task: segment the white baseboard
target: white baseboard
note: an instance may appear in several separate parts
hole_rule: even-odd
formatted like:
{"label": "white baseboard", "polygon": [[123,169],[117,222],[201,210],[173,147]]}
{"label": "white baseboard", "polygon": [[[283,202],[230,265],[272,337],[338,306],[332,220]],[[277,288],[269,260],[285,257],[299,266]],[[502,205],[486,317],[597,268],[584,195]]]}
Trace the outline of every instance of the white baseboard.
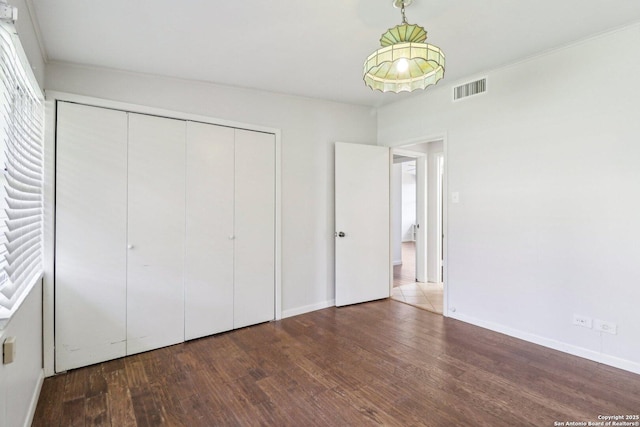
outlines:
{"label": "white baseboard", "polygon": [[31,399],[27,416],[25,420],[24,427],[28,427],[32,425],[33,420],[37,406],[40,394],[45,377],[43,368],[41,369],[39,375],[38,380]]}
{"label": "white baseboard", "polygon": [[448,312],[449,317],[487,329],[523,340],[549,348],[607,365],[638,374],[640,374],[640,363],[620,358],[602,353],[533,334],[514,329],[503,325],[474,318],[460,313]]}
{"label": "white baseboard", "polygon": [[335,299],[327,301],[286,310],[282,311],[282,318],[292,317],[298,315],[318,310],[326,308],[335,306]]}
{"label": "white baseboard", "polygon": [[393,263],[394,266],[402,265],[402,261],[401,259],[399,260],[394,260]]}

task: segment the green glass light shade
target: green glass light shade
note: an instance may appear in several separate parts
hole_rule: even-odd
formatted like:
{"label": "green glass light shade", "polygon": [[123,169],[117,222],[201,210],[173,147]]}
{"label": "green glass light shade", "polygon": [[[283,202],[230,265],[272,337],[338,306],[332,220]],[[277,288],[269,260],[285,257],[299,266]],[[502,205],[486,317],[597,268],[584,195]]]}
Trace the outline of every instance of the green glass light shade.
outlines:
{"label": "green glass light shade", "polygon": [[371,54],[365,61],[363,78],[366,85],[372,89],[384,92],[399,92],[406,91],[410,92],[416,89],[423,89],[437,82],[444,77],[445,54],[437,47],[426,43],[427,34],[423,27],[404,22],[399,25],[390,29],[382,35],[380,42],[382,47]]}

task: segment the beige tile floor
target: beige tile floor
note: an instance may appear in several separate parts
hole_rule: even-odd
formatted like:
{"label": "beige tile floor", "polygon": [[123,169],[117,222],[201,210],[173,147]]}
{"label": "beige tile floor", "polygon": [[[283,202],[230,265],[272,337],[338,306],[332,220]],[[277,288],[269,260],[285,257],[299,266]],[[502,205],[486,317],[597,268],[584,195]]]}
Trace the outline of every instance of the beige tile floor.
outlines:
{"label": "beige tile floor", "polygon": [[439,314],[443,313],[443,283],[423,283],[415,281],[415,244],[412,242],[404,242],[402,245],[402,264],[394,267],[394,286],[391,297],[392,299],[412,305]]}
{"label": "beige tile floor", "polygon": [[420,308],[429,311],[439,314],[443,313],[443,283],[424,283],[416,282],[411,284],[404,284],[393,288],[391,298],[395,300],[409,304]]}

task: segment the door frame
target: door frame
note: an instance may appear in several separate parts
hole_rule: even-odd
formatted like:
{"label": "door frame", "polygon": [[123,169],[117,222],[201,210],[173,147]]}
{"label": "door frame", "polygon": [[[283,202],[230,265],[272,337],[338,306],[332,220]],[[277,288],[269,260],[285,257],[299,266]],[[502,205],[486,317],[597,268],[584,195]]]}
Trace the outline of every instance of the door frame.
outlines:
{"label": "door frame", "polygon": [[444,190],[444,165],[445,157],[444,152],[434,155],[436,175],[436,188],[437,200],[439,205],[437,211],[437,217],[436,232],[440,241],[436,246],[437,268],[437,276],[444,284],[444,270],[443,266],[444,242],[444,221],[445,197],[446,193]]}
{"label": "door frame", "polygon": [[[427,273],[428,269],[427,256],[427,240],[428,236],[427,219],[427,184],[428,162],[427,153],[420,152],[399,148],[391,148],[392,159],[396,155],[412,158],[416,161],[416,223],[420,225],[417,232],[416,247],[416,267],[415,271],[416,281],[421,282],[427,282]],[[393,277],[389,288],[392,290],[393,284]],[[393,185],[390,191],[394,191]],[[393,237],[393,229],[391,232]],[[394,197],[391,197],[392,202]]]}
{"label": "door frame", "polygon": [[55,375],[55,326],[54,276],[55,260],[55,208],[56,146],[56,101],[63,101],[110,109],[203,123],[274,134],[275,138],[275,237],[274,302],[275,320],[280,320],[282,316],[282,224],[281,201],[282,176],[281,157],[281,129],[182,112],[124,102],[114,101],[64,92],[45,90],[45,116],[44,145],[44,169],[43,174],[45,185],[43,195],[44,204],[43,259],[44,276],[43,281],[43,368],[46,377]]}
{"label": "door frame", "polygon": [[[435,142],[442,141],[443,147],[443,161],[444,173],[442,179],[442,228],[443,240],[442,247],[443,271],[442,275],[443,285],[443,317],[449,317],[449,309],[448,304],[450,288],[448,274],[448,207],[449,203],[448,190],[448,149],[447,134],[445,133],[429,135],[427,136],[398,141],[386,144],[393,153],[404,150],[410,150],[410,146]],[[393,270],[393,251],[390,251],[389,263],[392,272]],[[393,243],[391,239],[392,225],[390,220],[390,239],[389,243],[391,248]],[[393,286],[393,276],[390,279],[390,290]],[[390,180],[392,178],[390,173]]]}

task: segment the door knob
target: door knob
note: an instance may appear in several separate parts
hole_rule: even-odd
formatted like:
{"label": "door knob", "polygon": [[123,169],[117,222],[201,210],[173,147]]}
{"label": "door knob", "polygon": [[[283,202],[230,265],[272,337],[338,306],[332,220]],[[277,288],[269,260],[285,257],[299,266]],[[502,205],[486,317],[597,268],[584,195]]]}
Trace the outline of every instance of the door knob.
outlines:
{"label": "door knob", "polygon": [[228,238],[230,239],[228,240],[234,240],[235,238],[235,236],[234,235],[230,235]]}
{"label": "door knob", "polygon": [[134,245],[130,244],[128,244],[127,247],[127,249],[133,249],[134,247]]}
{"label": "door knob", "polygon": [[347,235],[343,232],[342,231],[338,232],[335,234],[337,238],[338,237],[344,237]]}

